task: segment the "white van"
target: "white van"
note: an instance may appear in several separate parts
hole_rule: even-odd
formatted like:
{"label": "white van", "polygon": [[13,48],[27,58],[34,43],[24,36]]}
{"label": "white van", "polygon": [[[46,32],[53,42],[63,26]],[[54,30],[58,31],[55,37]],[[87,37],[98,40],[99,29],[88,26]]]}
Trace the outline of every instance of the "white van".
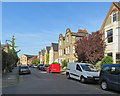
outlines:
{"label": "white van", "polygon": [[98,81],[99,79],[99,73],[95,67],[91,64],[83,63],[68,63],[66,73],[68,79],[71,78],[77,79],[81,81],[83,83],[87,81],[89,82],[94,81]]}

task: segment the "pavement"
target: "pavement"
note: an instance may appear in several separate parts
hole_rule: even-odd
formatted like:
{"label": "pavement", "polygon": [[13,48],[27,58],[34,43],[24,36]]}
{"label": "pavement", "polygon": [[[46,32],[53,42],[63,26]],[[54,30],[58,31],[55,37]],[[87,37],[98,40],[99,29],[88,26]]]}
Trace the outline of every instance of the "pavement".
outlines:
{"label": "pavement", "polygon": [[48,73],[45,71],[41,71],[36,68],[31,68],[31,74],[22,75],[18,75],[18,67],[13,69],[13,72],[7,74],[3,76],[2,81],[3,86],[2,87],[2,93],[5,94],[107,94],[120,95],[120,93],[119,93],[115,91],[109,90],[111,91],[106,91],[102,90],[98,84],[91,83],[85,84],[82,83],[76,80],[72,79],[68,79],[67,80],[66,75],[62,75],[60,74],[65,74],[65,71],[63,71],[59,74],[60,73]]}
{"label": "pavement", "polygon": [[66,75],[66,70],[62,69],[61,70],[60,74],[62,75]]}

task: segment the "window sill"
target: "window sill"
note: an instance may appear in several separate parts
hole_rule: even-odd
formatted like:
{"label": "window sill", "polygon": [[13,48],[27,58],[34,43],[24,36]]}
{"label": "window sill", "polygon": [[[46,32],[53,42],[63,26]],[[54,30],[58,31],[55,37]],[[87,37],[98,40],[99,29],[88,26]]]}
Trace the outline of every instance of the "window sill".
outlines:
{"label": "window sill", "polygon": [[107,45],[111,45],[115,43],[113,42],[109,43],[107,43]]}

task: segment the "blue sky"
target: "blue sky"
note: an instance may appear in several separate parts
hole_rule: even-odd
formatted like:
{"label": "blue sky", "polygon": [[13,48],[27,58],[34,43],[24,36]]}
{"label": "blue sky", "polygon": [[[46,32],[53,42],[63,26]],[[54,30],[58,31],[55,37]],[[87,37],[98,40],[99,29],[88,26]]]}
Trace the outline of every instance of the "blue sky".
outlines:
{"label": "blue sky", "polygon": [[51,46],[51,42],[58,42],[59,35],[60,33],[65,34],[67,28],[70,28],[72,32],[77,32],[78,29],[83,29],[85,28],[89,33],[94,32],[100,29],[108,11],[112,3],[110,2],[70,2],[23,2],[19,3],[11,2],[2,3],[2,44],[4,44],[6,40],[10,40],[12,37],[12,35],[15,35],[16,40],[15,41],[16,45],[20,47],[16,48],[21,50],[18,55],[20,57],[22,54],[37,55],[39,51],[47,46]]}

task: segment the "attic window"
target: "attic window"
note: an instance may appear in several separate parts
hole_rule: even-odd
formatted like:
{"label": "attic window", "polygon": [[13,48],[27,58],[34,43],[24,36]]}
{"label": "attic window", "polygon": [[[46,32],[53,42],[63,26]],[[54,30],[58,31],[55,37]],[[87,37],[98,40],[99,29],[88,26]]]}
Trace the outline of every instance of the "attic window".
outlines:
{"label": "attic window", "polygon": [[113,22],[117,21],[116,20],[116,10],[114,10],[113,13]]}

